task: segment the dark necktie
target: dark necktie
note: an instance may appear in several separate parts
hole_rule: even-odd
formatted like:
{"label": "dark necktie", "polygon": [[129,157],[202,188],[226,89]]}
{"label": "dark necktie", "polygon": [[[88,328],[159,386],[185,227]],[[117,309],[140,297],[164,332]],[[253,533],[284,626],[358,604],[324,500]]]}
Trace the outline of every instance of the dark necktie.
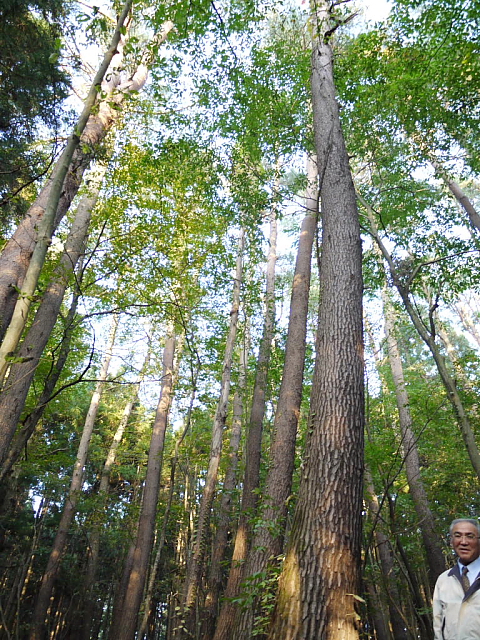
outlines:
{"label": "dark necktie", "polygon": [[461,582],[465,594],[468,590],[470,588],[470,584],[469,579],[467,575],[469,570],[468,571],[468,567],[463,567],[462,570]]}

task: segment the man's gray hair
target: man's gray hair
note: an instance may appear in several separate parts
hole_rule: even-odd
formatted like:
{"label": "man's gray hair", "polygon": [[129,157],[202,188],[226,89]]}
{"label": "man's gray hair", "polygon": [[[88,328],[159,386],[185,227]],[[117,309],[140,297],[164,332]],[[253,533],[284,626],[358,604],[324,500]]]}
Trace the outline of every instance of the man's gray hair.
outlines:
{"label": "man's gray hair", "polygon": [[475,519],[465,518],[457,518],[459,519],[454,519],[451,524],[449,529],[449,533],[451,536],[454,526],[460,523],[465,522],[469,523],[475,526],[477,530],[478,535],[480,536],[480,523],[479,521]]}

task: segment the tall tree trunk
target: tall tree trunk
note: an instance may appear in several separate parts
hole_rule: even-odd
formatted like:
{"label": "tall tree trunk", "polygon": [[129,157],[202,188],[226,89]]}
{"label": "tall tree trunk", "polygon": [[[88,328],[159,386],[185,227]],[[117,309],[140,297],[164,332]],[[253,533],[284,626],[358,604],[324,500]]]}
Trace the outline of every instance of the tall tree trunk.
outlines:
{"label": "tall tree trunk", "polygon": [[[312,250],[318,214],[318,173],[315,159],[308,158],[307,173],[309,184],[306,195],[306,214],[301,227],[298,251],[292,287],[288,333],[285,348],[285,359],[282,380],[275,415],[269,468],[262,500],[261,525],[256,527],[245,565],[244,578],[249,578],[249,588],[252,588],[252,577],[266,571],[269,564],[278,565],[277,557],[282,551],[286,519],[294,466],[296,436],[302,396],[306,343],[306,337]],[[254,603],[237,614],[236,638],[250,638],[259,598],[255,598]],[[260,595],[261,588],[256,588]]]}
{"label": "tall tree trunk", "polygon": [[32,324],[27,333],[18,354],[20,361],[11,365],[9,375],[4,388],[0,395],[0,467],[7,454],[18,422],[25,405],[26,398],[43,352],[57,320],[66,289],[80,257],[84,252],[92,211],[95,206],[106,170],[105,166],[99,169],[94,176],[89,193],[84,196],[79,205],[66,243],[64,252],[43,297]]}
{"label": "tall tree trunk", "polygon": [[[0,304],[0,316],[7,327],[0,348],[0,382],[4,378],[8,365],[8,357],[15,351],[27,320],[28,312],[55,228],[58,207],[68,172],[75,152],[80,146],[80,141],[88,123],[108,69],[115,58],[122,55],[117,50],[122,48],[121,43],[122,33],[134,0],[126,0],[118,19],[115,31],[109,48],[96,74],[84,104],[83,110],[54,169],[51,179],[47,184],[48,194],[44,197],[43,206],[38,207],[34,202],[35,211],[27,212],[26,218],[32,218],[29,224],[30,230],[26,240],[31,250],[27,250],[27,256],[21,251],[22,247],[18,238],[13,237],[14,255],[10,255],[10,242],[4,249],[7,280],[4,284],[5,288],[0,294],[0,302],[11,299],[12,285],[19,287],[19,276],[21,281],[22,295],[17,298],[11,319],[7,315],[7,308]],[[21,272],[12,280],[12,266],[19,263],[14,259],[20,256]],[[101,118],[101,102],[96,118],[102,125],[102,133],[106,131]],[[119,74],[112,68],[111,77],[107,84]],[[32,237],[36,239],[32,247],[31,241]],[[3,272],[2,265],[0,260],[0,272]],[[104,105],[111,112],[111,106]],[[35,218],[34,228],[30,226]]]}
{"label": "tall tree trunk", "polygon": [[239,459],[238,452],[240,444],[244,409],[244,396],[246,387],[247,367],[249,348],[249,339],[245,336],[240,358],[238,385],[235,392],[233,403],[233,416],[230,443],[230,461],[223,485],[221,502],[219,510],[218,523],[212,546],[212,554],[208,579],[208,590],[205,603],[201,634],[202,640],[209,640],[213,637],[215,629],[215,623],[218,613],[219,600],[223,581],[223,564],[228,541],[229,529],[231,525],[232,494],[237,484],[237,476]]}
{"label": "tall tree trunk", "polygon": [[429,579],[432,592],[438,577],[446,568],[442,547],[439,543],[440,539],[435,522],[435,518],[430,508],[429,502],[422,479],[417,443],[412,428],[412,419],[410,411],[410,404],[405,382],[402,362],[395,334],[395,325],[391,303],[384,286],[382,292],[389,363],[392,373],[399,417],[405,468],[412,498],[416,512],[429,567]]}
{"label": "tall tree trunk", "polygon": [[162,552],[165,542],[172,504],[174,496],[176,471],[179,457],[179,449],[185,438],[190,428],[193,409],[197,391],[197,380],[201,363],[197,362],[197,368],[192,374],[190,401],[182,433],[175,443],[175,451],[171,463],[169,496],[163,519],[162,529],[159,537],[156,554],[152,565],[148,582],[145,594],[143,615],[138,629],[137,640],[143,640],[147,628],[148,621],[151,611],[151,606],[152,596],[155,585]]}
{"label": "tall tree trunk", "polygon": [[183,616],[184,620],[177,632],[177,638],[196,636],[196,602],[202,574],[206,540],[217,479],[222,447],[222,439],[227,415],[231,381],[231,372],[238,320],[243,266],[244,238],[243,228],[239,238],[237,260],[234,281],[232,307],[230,313],[230,321],[223,362],[220,395],[212,428],[212,437],[208,469],[201,498],[192,555],[187,564],[187,572],[184,591]]}
{"label": "tall tree trunk", "polygon": [[409,285],[414,274],[410,275],[407,281],[403,280],[398,274],[391,256],[379,235],[372,209],[363,198],[359,196],[360,201],[367,212],[370,224],[370,230],[388,265],[393,282],[418,333],[430,350],[452,406],[474,471],[480,480],[480,456],[474,432],[454,380],[449,372],[439,347],[435,341],[435,335],[427,329],[416,308],[410,299]]}
{"label": "tall tree trunk", "polygon": [[[79,639],[83,636],[84,640],[89,640],[91,627],[94,619],[94,611],[93,592],[97,571],[100,548],[101,524],[97,521],[94,525],[89,541],[89,547],[87,551],[87,565],[83,591],[83,607],[82,618],[76,632]],[[109,490],[109,484],[112,468],[115,462],[118,449],[120,445],[134,406],[138,398],[139,389],[145,373],[150,357],[150,345],[149,347],[138,382],[134,384],[116,431],[113,438],[102,469],[98,493],[101,500],[99,508],[101,519],[106,506],[106,501]],[[79,630],[83,625],[83,635]]]}
{"label": "tall tree trunk", "polygon": [[141,510],[138,523],[138,529],[130,574],[125,593],[118,594],[118,598],[122,603],[121,607],[116,607],[120,614],[119,620],[114,620],[112,624],[116,630],[115,640],[134,640],[137,624],[137,618],[141,603],[154,536],[156,515],[162,465],[162,459],[165,436],[173,389],[173,372],[176,336],[173,324],[168,329],[163,356],[163,362],[162,385],[154,423],[152,431],[143,495]]}
{"label": "tall tree trunk", "polygon": [[224,597],[215,632],[214,640],[230,640],[235,623],[237,607],[231,600],[238,595],[243,577],[244,564],[247,554],[250,535],[249,519],[254,515],[258,501],[257,489],[259,488],[263,421],[265,412],[267,379],[275,321],[275,276],[277,233],[276,204],[271,208],[270,217],[269,251],[267,261],[264,323],[257,364],[250,417],[247,428],[245,450],[245,469],[242,493],[240,517],[235,537],[234,550]]}
{"label": "tall tree trunk", "polygon": [[314,130],[320,180],[322,223],[322,249],[320,279],[320,299],[315,367],[309,423],[310,433],[306,447],[298,499],[269,638],[275,640],[358,640],[358,628],[355,597],[359,590],[362,500],[363,496],[363,441],[364,417],[362,307],[362,263],[360,234],[356,198],[338,112],[332,68],[333,57],[328,38],[337,23],[330,16],[328,2],[316,2],[315,38],[312,54],[312,87]]}
{"label": "tall tree trunk", "polygon": [[67,537],[70,526],[76,511],[76,507],[82,489],[85,466],[87,459],[89,445],[110,363],[118,322],[118,316],[114,316],[107,349],[96,386],[85,421],[74,467],[70,486],[57,532],[38,594],[33,617],[32,627],[29,635],[30,640],[43,640],[45,631],[45,620],[54,583],[58,573],[67,542]]}

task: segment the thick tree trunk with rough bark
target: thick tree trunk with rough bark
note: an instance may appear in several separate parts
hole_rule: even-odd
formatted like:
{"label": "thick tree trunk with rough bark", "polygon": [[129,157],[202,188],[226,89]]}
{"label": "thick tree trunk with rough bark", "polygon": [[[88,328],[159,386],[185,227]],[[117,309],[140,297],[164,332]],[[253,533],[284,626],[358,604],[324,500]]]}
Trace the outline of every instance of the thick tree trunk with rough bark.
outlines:
{"label": "thick tree trunk with rough bark", "polygon": [[163,362],[162,385],[151,438],[143,495],[141,510],[139,517],[138,529],[129,578],[125,593],[118,593],[118,600],[123,603],[117,610],[119,615],[118,620],[113,620],[113,625],[116,630],[115,640],[134,640],[137,624],[137,619],[142,599],[155,530],[155,524],[161,473],[164,442],[173,389],[173,376],[175,345],[175,332],[173,326],[168,329],[163,356]]}
{"label": "thick tree trunk with rough bark", "polygon": [[222,445],[223,432],[226,420],[230,390],[232,365],[237,329],[240,301],[240,296],[243,268],[244,236],[244,230],[242,229],[238,245],[238,252],[234,282],[232,307],[230,313],[230,321],[223,362],[220,396],[212,429],[212,438],[208,468],[203,490],[196,527],[196,534],[191,557],[187,565],[187,572],[184,589],[183,622],[178,628],[176,635],[177,639],[196,637],[196,603],[202,575],[206,541],[210,519],[212,505],[217,481]]}
{"label": "thick tree trunk with rough bark", "polygon": [[363,442],[364,416],[362,308],[362,262],[360,232],[355,192],[340,122],[333,78],[332,51],[326,39],[332,25],[328,4],[322,1],[316,4],[316,35],[312,55],[312,92],[315,139],[320,180],[322,223],[322,249],[320,279],[320,298],[315,369],[312,392],[308,439],[304,456],[298,501],[282,574],[269,639],[277,640],[359,640],[355,598],[359,591],[361,553],[361,516],[363,496]]}
{"label": "thick tree trunk with rough bark", "polygon": [[45,634],[45,621],[54,583],[59,571],[62,558],[66,548],[68,532],[76,511],[76,507],[82,488],[85,466],[87,459],[89,445],[99,407],[104,385],[106,380],[118,323],[118,317],[114,316],[106,354],[100,371],[98,380],[85,421],[74,467],[71,483],[62,514],[59,526],[52,549],[37,597],[29,640],[44,640]]}
{"label": "thick tree trunk with rough bark", "polygon": [[[285,360],[281,385],[275,415],[269,469],[262,494],[261,523],[256,528],[245,564],[244,579],[266,571],[270,565],[277,565],[277,556],[282,552],[286,518],[294,468],[296,435],[302,395],[311,266],[312,249],[317,221],[318,207],[318,175],[316,159],[308,158],[307,173],[309,184],[306,195],[306,214],[301,227],[298,251],[292,287],[289,323],[285,352]],[[258,605],[258,597],[251,606],[238,612],[236,626],[236,638],[251,638],[254,619]]]}
{"label": "thick tree trunk with rough bark", "polygon": [[80,257],[84,252],[92,211],[96,203],[106,167],[102,167],[94,176],[91,186],[91,190],[80,202],[66,243],[64,252],[55,270],[53,277],[48,285],[32,324],[28,331],[18,354],[21,361],[11,365],[5,386],[0,395],[0,467],[8,453],[9,447],[19,420],[38,364],[57,320],[66,289]]}

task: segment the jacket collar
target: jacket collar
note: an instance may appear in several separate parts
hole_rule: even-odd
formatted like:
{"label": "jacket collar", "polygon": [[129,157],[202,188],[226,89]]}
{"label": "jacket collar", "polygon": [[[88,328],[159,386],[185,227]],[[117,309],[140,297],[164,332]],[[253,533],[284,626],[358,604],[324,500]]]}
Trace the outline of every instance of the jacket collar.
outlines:
{"label": "jacket collar", "polygon": [[[480,589],[480,573],[470,586],[469,590],[465,594],[463,599],[464,601],[470,597],[475,592]],[[448,576],[453,576],[459,581],[461,586],[461,577],[458,563],[456,563],[448,573]]]}

